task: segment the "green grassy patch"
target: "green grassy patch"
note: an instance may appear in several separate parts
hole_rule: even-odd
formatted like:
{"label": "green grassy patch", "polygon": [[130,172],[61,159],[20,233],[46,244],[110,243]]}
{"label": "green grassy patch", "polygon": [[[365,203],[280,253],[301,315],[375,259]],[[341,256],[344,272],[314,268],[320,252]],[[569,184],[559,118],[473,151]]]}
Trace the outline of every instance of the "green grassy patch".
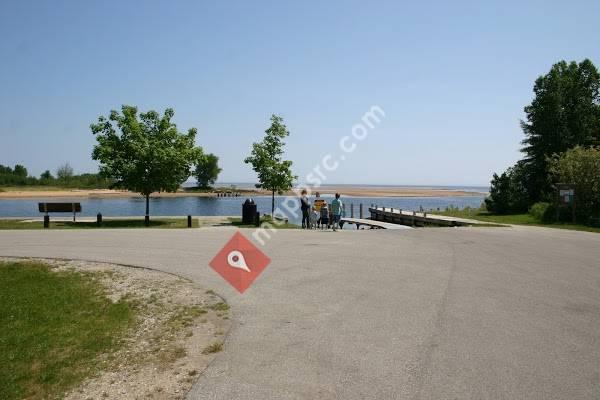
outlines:
{"label": "green grassy patch", "polygon": [[113,303],[106,297],[104,288],[97,283],[92,275],[73,272],[53,272],[43,263],[15,262],[0,262],[0,398],[7,400],[27,398],[34,399],[55,398],[100,370],[103,364],[98,362],[97,355],[110,354],[119,348],[124,337],[135,320],[134,306],[125,300]]}
{"label": "green grassy patch", "polygon": [[[53,221],[51,216],[50,229],[91,229],[114,228],[145,228],[144,219],[107,219],[103,220],[102,224],[99,228],[95,221],[91,222],[54,221]],[[150,228],[187,228],[187,218],[151,218],[150,223]],[[0,229],[43,229],[43,221],[27,222],[23,222],[23,220],[8,219],[4,219],[0,221]],[[192,218],[192,227],[196,228],[200,226],[197,218]]]}
{"label": "green grassy patch", "polygon": [[223,302],[219,302],[210,306],[209,307],[209,308],[215,311],[228,311],[230,308],[231,307],[227,304]]}
{"label": "green grassy patch", "polygon": [[[275,229],[298,229],[301,227],[298,225],[287,222],[282,221],[278,221],[272,222],[271,216],[264,216],[266,217],[261,217],[260,222],[261,225],[267,223]],[[232,217],[228,218],[232,225],[241,228],[256,228],[256,225],[252,224],[243,224],[241,217]]]}
{"label": "green grassy patch", "polygon": [[502,224],[523,225],[547,227],[551,228],[566,229],[582,231],[595,232],[600,233],[600,228],[577,224],[561,223],[552,223],[546,224],[542,223],[536,219],[530,214],[526,213],[521,214],[503,215],[496,215],[480,209],[468,208],[463,209],[449,209],[445,211],[437,211],[431,213],[455,217],[473,219],[488,222],[491,224]]}
{"label": "green grassy patch", "polygon": [[77,188],[62,186],[56,186],[34,185],[25,185],[21,186],[1,186],[0,191],[11,192],[19,191],[22,192],[29,192],[50,191],[63,191],[67,190],[68,191],[76,189]]}

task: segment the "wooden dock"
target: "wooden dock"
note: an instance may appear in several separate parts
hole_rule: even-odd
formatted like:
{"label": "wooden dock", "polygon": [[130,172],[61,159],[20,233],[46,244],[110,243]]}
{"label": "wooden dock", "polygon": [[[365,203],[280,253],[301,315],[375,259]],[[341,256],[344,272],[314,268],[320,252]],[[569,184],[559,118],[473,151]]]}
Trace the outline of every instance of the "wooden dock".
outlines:
{"label": "wooden dock", "polygon": [[422,212],[408,211],[386,207],[378,207],[377,206],[368,208],[371,215],[371,220],[394,224],[410,226],[467,226],[485,224],[485,222],[469,219],[450,217]]}
{"label": "wooden dock", "polygon": [[380,221],[373,220],[369,219],[353,218],[347,218],[345,217],[340,220],[345,224],[352,224],[356,225],[357,230],[362,226],[366,226],[372,229],[393,229],[397,230],[406,229],[412,229],[412,227],[404,225],[397,224]]}

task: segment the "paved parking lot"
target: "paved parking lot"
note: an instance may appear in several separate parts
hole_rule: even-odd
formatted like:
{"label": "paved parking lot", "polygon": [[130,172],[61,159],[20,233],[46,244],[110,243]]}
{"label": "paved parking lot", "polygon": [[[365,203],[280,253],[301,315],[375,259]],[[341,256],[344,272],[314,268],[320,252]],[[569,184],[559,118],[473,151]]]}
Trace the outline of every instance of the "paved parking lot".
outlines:
{"label": "paved parking lot", "polygon": [[600,399],[600,234],[539,228],[508,228],[432,228],[396,231],[360,231],[322,232],[294,230],[279,230],[263,249],[273,262],[244,295],[239,294],[208,267],[208,263],[234,232],[231,228],[208,228],[184,230],[110,230],[0,231],[0,255],[75,258],[145,266],[185,276],[223,295],[231,303],[234,322],[223,351],[200,378],[188,398],[192,399]]}

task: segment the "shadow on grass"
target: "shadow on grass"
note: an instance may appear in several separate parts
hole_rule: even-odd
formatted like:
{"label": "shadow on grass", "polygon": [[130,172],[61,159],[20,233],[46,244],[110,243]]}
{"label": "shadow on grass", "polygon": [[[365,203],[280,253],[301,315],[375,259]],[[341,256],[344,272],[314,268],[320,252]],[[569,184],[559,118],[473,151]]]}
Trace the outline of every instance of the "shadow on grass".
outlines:
{"label": "shadow on grass", "polygon": [[[145,227],[144,221],[143,219],[137,220],[104,220],[100,227],[103,228],[141,228]],[[60,228],[98,228],[97,222],[64,222],[60,221],[51,223],[51,227]],[[174,223],[175,222],[168,220],[152,220],[151,218],[149,227],[165,227]],[[176,219],[175,223],[177,223]]]}
{"label": "shadow on grass", "polygon": [[[275,229],[296,229],[300,228],[299,225],[293,224],[286,221],[281,221],[279,220],[275,223],[272,222],[271,218],[269,216],[261,218],[260,223],[261,225],[265,223],[269,223]],[[230,222],[230,225],[240,228],[256,228],[256,224],[244,224],[241,218],[228,218]]]}
{"label": "shadow on grass", "polygon": [[[50,221],[50,229],[86,229],[135,228],[146,228],[143,217],[139,219],[105,219],[99,227],[95,221],[82,221],[78,222],[66,221]],[[187,218],[168,218],[166,219],[151,219],[149,228],[163,228],[168,229],[183,228],[187,228]],[[39,221],[31,222],[25,222],[21,220],[0,220],[0,229],[43,229],[43,222]],[[192,228],[200,227],[197,219],[193,217],[192,222]]]}

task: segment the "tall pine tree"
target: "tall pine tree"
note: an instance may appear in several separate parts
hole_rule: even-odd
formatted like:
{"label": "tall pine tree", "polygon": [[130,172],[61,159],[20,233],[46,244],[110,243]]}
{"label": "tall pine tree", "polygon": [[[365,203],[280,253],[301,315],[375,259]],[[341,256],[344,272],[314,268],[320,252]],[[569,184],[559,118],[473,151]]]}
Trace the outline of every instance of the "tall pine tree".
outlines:
{"label": "tall pine tree", "polygon": [[536,80],[534,88],[535,97],[531,104],[525,107],[526,121],[522,121],[521,125],[526,137],[523,141],[522,151],[526,155],[524,160],[528,172],[526,185],[529,197],[532,202],[551,198],[551,182],[549,176],[549,158],[555,154],[560,154],[578,145],[585,146],[600,144],[600,75],[591,60],[586,59],[580,63],[561,61],[553,66],[548,74],[541,76]]}

